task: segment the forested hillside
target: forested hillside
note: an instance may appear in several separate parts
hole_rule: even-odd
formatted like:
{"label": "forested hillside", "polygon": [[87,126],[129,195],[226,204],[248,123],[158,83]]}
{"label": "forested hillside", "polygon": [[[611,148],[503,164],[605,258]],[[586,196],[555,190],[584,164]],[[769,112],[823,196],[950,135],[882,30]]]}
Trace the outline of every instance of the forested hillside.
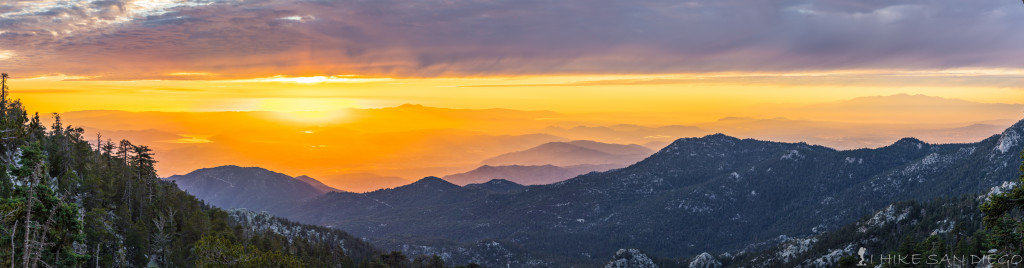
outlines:
{"label": "forested hillside", "polygon": [[[887,254],[909,256],[913,254],[944,256],[959,256],[982,255],[994,246],[990,232],[982,229],[982,211],[977,208],[984,200],[985,196],[971,194],[953,198],[941,198],[925,202],[913,201],[899,201],[873,213],[866,215],[856,222],[843,226],[837,230],[814,236],[802,238],[783,238],[780,244],[762,252],[741,253],[733,259],[728,256],[717,257],[728,267],[825,267],[840,266],[849,267],[852,260],[855,264],[859,259],[857,252],[861,247],[865,248],[867,256],[875,256],[871,266],[882,264],[879,256]],[[887,263],[885,267],[891,267],[893,263]]]}
{"label": "forested hillside", "polygon": [[[1017,181],[1008,181],[992,188],[985,194],[970,194],[949,198],[939,198],[924,202],[911,200],[896,202],[839,229],[810,237],[798,238],[780,237],[780,244],[760,252],[742,252],[736,255],[721,254],[716,259],[728,267],[854,267],[860,261],[859,250],[864,248],[866,266],[899,267],[993,267],[986,264],[991,263],[998,267],[1017,267],[1021,262],[1018,256],[1024,256],[1021,233],[1024,204],[1020,202],[1024,197],[1024,175]],[[913,260],[894,261],[883,257],[921,255],[916,264]]]}
{"label": "forested hillside", "polygon": [[153,154],[147,146],[133,144],[127,140],[111,141],[99,136],[87,138],[82,128],[66,125],[56,113],[53,125],[43,126],[37,113],[30,116],[21,102],[8,97],[7,77],[4,73],[0,110],[0,143],[2,147],[0,181],[0,267],[144,267],[209,267],[351,267],[358,265],[384,264],[388,262],[368,243],[337,230],[297,224],[270,218],[261,221],[289,227],[290,233],[280,228],[255,227],[252,217],[240,217],[207,205],[177,188],[173,183],[160,180],[155,173]]}
{"label": "forested hillside", "polygon": [[581,176],[551,185],[536,185],[509,191],[489,191],[475,187],[462,187],[431,177],[406,186],[365,193],[328,193],[284,209],[254,207],[249,209],[265,210],[296,221],[344,229],[387,249],[430,248],[428,255],[459,251],[482,241],[495,241],[512,252],[521,251],[519,263],[529,263],[533,260],[564,265],[581,264],[602,265],[620,249],[637,249],[658,258],[688,258],[701,253],[756,251],[779,243],[778,236],[807,237],[838,229],[897,201],[927,201],[982,192],[1020,175],[1018,154],[1024,147],[1024,120],[998,134],[973,144],[931,144],[907,137],[889,146],[874,149],[840,150],[800,143],[786,143],[734,138],[722,134],[680,139],[651,156],[629,167]]}

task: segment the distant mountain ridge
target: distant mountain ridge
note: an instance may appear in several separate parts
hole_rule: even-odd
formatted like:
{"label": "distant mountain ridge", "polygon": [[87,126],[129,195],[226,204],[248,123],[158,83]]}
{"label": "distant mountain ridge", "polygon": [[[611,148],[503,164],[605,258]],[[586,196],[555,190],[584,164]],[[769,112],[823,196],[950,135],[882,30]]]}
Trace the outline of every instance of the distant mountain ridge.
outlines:
{"label": "distant mountain ridge", "polygon": [[578,165],[563,167],[551,165],[519,165],[497,166],[483,165],[474,170],[463,173],[453,174],[445,176],[442,178],[453,183],[463,185],[475,183],[481,183],[496,179],[503,179],[526,185],[533,185],[548,184],[566,180],[586,173],[598,171],[605,171],[616,168],[622,168],[629,164],[602,164],[600,165]]}
{"label": "distant mountain ridge", "polygon": [[316,189],[322,193],[332,192],[337,191],[342,191],[329,186],[328,186],[317,180],[308,176],[304,175],[298,176],[293,178],[308,184]]}
{"label": "distant mountain ridge", "polygon": [[385,176],[368,173],[348,173],[326,178],[322,181],[329,183],[340,190],[352,192],[366,192],[386,188],[392,188],[412,183],[413,181],[398,177],[390,176]]}
{"label": "distant mountain ridge", "polygon": [[541,256],[557,265],[602,264],[619,249],[635,248],[659,257],[691,257],[704,252],[725,252],[773,241],[781,235],[799,237],[833,230],[897,201],[920,200],[978,192],[1018,177],[1019,152],[1024,148],[1024,121],[1020,121],[999,134],[975,143],[957,144],[929,144],[913,138],[904,138],[886,147],[842,151],[804,143],[787,143],[735,138],[721,134],[679,139],[643,160],[624,168],[586,174],[559,183],[531,186],[506,192],[489,190],[476,186],[461,187],[435,177],[429,177],[405,186],[360,194],[339,192],[327,193],[294,205],[279,215],[298,221],[340,228],[392,249],[415,246],[433,248],[440,252],[470,245],[479,241],[497,241],[526,251],[519,256]]}
{"label": "distant mountain ridge", "polygon": [[201,199],[214,206],[225,209],[240,208],[257,208],[274,212],[276,208],[283,206],[287,202],[296,202],[317,196],[329,191],[322,184],[315,186],[304,180],[313,178],[297,179],[283,174],[256,167],[242,167],[230,165],[211,168],[200,169],[184,175],[175,175],[165,179],[176,183],[179,188]]}
{"label": "distant mountain ridge", "polygon": [[[898,200],[920,200],[979,191],[1017,177],[1024,122],[1019,122],[1000,134],[976,143],[933,145],[911,138],[902,139],[886,147],[843,151],[801,143],[784,143],[735,138],[720,134],[680,139],[644,160],[628,167],[601,173],[592,173],[550,185],[531,186],[509,194],[482,194],[451,187],[447,191],[417,198],[413,189],[395,188],[387,195],[374,194],[371,199],[393,205],[371,209],[352,201],[359,197],[330,194],[311,200],[295,210],[304,212],[284,216],[312,223],[327,224],[382,241],[395,241],[391,237],[411,234],[467,242],[485,239],[515,241],[528,250],[569,258],[584,263],[603,261],[620,248],[637,248],[658,256],[675,257],[692,256],[698,253],[733,250],[783,235],[800,236],[832,230]],[[395,206],[387,196],[400,196],[422,201]],[[418,217],[423,212],[433,216],[426,219]],[[312,211],[333,211],[327,214]],[[401,245],[384,243],[391,247]]]}
{"label": "distant mountain ridge", "polygon": [[621,164],[627,165],[643,159],[654,152],[643,146],[632,144],[628,145],[604,143],[584,140],[577,140],[568,142],[550,142],[522,151],[507,153],[483,160],[482,163],[486,165],[497,166],[522,165],[546,165],[565,166],[584,165]]}
{"label": "distant mountain ridge", "polygon": [[525,186],[508,180],[500,179],[495,179],[490,181],[482,183],[475,184],[471,184],[464,186],[464,188],[473,189],[479,189],[492,192],[499,193],[507,193],[519,191],[528,188]]}
{"label": "distant mountain ridge", "polygon": [[605,143],[586,140],[576,140],[567,142],[548,142],[526,150],[507,153],[483,160],[484,165],[470,171],[443,176],[445,180],[461,185],[486,182],[495,179],[503,179],[526,185],[550,184],[591,172],[608,170],[625,167],[650,155],[654,152],[646,147],[634,144],[619,144]]}

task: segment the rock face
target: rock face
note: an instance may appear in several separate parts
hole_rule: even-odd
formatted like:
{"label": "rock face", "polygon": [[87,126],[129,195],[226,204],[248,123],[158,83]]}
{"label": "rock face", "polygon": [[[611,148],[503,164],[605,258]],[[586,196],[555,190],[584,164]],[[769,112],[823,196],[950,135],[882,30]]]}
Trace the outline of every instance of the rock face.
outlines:
{"label": "rock face", "polygon": [[619,249],[616,253],[612,260],[603,267],[608,268],[656,268],[658,267],[653,260],[639,250],[635,249]]}
{"label": "rock face", "polygon": [[706,252],[704,252],[694,258],[689,264],[688,268],[721,268],[722,264],[710,254]]}

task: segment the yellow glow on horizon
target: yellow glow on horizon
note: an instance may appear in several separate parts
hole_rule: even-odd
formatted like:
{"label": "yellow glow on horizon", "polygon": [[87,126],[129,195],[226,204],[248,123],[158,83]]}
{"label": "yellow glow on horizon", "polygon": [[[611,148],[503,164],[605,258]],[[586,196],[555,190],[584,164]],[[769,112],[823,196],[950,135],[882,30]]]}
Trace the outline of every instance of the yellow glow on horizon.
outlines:
{"label": "yellow glow on horizon", "polygon": [[223,80],[225,81],[246,83],[279,82],[285,82],[305,84],[330,83],[363,83],[389,81],[393,79],[389,78],[366,78],[354,75],[338,75],[334,76],[318,76],[298,77],[276,76],[265,78],[244,79],[236,80]]}
{"label": "yellow glow on horizon", "polygon": [[343,110],[337,110],[335,111],[311,111],[289,112],[276,113],[275,118],[290,122],[303,123],[337,123],[344,122],[345,114]]}
{"label": "yellow glow on horizon", "polygon": [[204,143],[208,143],[213,142],[209,138],[213,136],[211,135],[186,134],[179,135],[185,138],[170,141],[168,142],[175,143],[185,144]]}
{"label": "yellow glow on horizon", "polygon": [[[260,110],[291,113],[302,112],[288,120],[310,122],[340,119],[332,112],[347,108],[391,107],[406,103],[438,107],[476,109],[503,108],[522,110],[545,110],[575,114],[673,114],[671,118],[650,122],[655,123],[675,122],[685,123],[715,120],[724,116],[757,115],[750,107],[767,104],[795,106],[840,101],[859,97],[901,94],[917,94],[992,103],[1024,103],[1018,81],[1024,69],[953,69],[929,71],[869,70],[776,73],[760,72],[740,72],[681,74],[583,74],[414,78],[367,77],[358,75],[288,76],[225,80],[164,80],[102,81],[95,77],[81,77],[58,74],[36,78],[11,80],[10,85],[16,96],[43,113],[103,109],[133,111],[249,111]],[[171,75],[211,78],[218,75],[188,70]]]}
{"label": "yellow glow on horizon", "polygon": [[174,76],[210,76],[214,74],[207,72],[175,72],[173,73],[169,73],[169,75]]}
{"label": "yellow glow on horizon", "polygon": [[[477,167],[482,159],[536,145],[514,137],[521,135],[545,134],[563,138],[634,144],[667,143],[684,135],[702,135],[717,132],[755,138],[818,142],[845,148],[875,147],[892,142],[887,137],[920,136],[936,128],[959,128],[976,124],[1001,124],[1021,116],[999,105],[979,105],[984,107],[949,109],[941,99],[925,98],[933,106],[904,108],[891,103],[916,96],[897,96],[859,108],[853,103],[835,111],[829,106],[860,97],[915,94],[987,103],[1024,104],[1019,70],[868,71],[777,73],[653,74],[586,74],[415,78],[391,78],[348,75],[279,76],[212,81],[221,74],[183,70],[163,80],[107,81],[61,74],[9,81],[13,97],[22,99],[30,111],[39,111],[44,119],[48,113],[88,110],[156,111],[169,113],[128,113],[104,111],[67,113],[66,122],[115,138],[123,137],[153,146],[160,158],[159,169],[162,175],[179,174],[203,167],[228,164],[260,166],[286,172],[299,172],[319,178],[340,178],[349,173],[367,173],[408,178],[464,172]],[[629,125],[656,126],[681,125],[699,128],[690,134],[661,130],[634,134],[618,131],[610,135],[558,131],[575,127],[611,127]],[[941,142],[973,141],[992,134],[982,129],[951,138],[939,131],[928,137]],[[403,104],[422,104],[394,108]]]}
{"label": "yellow glow on horizon", "polygon": [[270,111],[277,112],[275,117],[283,120],[300,123],[315,123],[340,122],[345,120],[345,109],[352,108],[358,108],[353,101],[342,99],[292,98],[266,98],[256,100],[256,107],[249,110],[260,111]]}

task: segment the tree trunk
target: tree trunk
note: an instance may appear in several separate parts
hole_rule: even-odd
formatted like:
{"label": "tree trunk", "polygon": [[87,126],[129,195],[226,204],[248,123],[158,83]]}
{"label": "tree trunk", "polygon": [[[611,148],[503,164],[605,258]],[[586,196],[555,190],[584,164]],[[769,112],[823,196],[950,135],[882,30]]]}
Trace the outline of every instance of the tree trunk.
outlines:
{"label": "tree trunk", "polygon": [[34,205],[35,196],[34,185],[34,174],[29,176],[28,190],[28,196],[26,202],[25,232],[24,236],[23,253],[23,267],[29,267],[31,251],[31,241],[30,237],[31,231],[31,223],[32,209]]}
{"label": "tree trunk", "polygon": [[11,258],[10,260],[11,264],[11,268],[14,268],[15,266],[16,261],[15,257],[16,250],[14,240],[17,228],[18,223],[19,222],[15,221],[14,228],[12,229],[11,238],[11,248],[12,246],[11,254]]}

